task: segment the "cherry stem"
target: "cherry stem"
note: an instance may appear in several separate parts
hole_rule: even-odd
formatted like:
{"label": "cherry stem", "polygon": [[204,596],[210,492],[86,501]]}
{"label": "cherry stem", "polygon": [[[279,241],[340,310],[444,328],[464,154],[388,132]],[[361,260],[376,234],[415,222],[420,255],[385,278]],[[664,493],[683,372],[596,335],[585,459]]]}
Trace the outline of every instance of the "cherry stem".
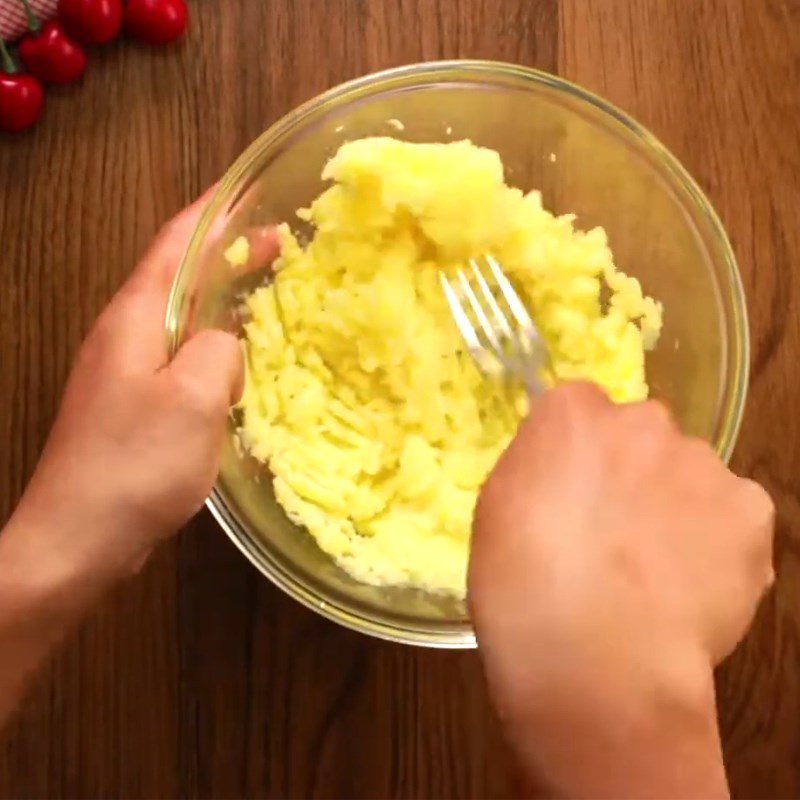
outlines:
{"label": "cherry stem", "polygon": [[29,1],[30,0],[20,0],[24,7],[29,29],[34,34],[38,34],[41,30],[41,24],[34,13]]}
{"label": "cherry stem", "polygon": [[13,75],[17,73],[17,67],[8,49],[4,40],[0,37],[0,62],[2,62],[2,68],[5,73],[9,75]]}

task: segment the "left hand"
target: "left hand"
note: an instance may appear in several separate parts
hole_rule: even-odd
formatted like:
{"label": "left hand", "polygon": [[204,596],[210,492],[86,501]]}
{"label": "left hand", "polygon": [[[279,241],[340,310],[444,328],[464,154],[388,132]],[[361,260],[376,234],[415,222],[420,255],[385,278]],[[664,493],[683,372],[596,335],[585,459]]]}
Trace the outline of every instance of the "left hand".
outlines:
{"label": "left hand", "polygon": [[136,571],[158,541],[173,533],[199,509],[215,481],[229,407],[239,399],[243,377],[242,352],[234,335],[212,329],[196,334],[168,364],[164,320],[169,289],[190,236],[203,209],[205,196],[168,223],[129,279],[101,315],[81,347],[67,385],[63,401],[37,469],[12,521],[12,529],[25,537],[26,548],[58,555],[61,567],[83,575],[105,575],[112,579]]}

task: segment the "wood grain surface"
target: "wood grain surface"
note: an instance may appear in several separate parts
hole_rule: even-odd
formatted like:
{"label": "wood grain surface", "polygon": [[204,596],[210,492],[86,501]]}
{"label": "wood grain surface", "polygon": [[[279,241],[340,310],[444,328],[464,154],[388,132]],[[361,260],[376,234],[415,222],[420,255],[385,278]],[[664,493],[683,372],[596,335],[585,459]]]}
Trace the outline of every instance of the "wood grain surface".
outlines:
{"label": "wood grain surface", "polygon": [[[86,330],[160,224],[215,179],[258,133],[292,107],[333,84],[372,70],[419,60],[472,56],[514,61],[563,75],[605,95],[653,130],[695,175],[722,216],[739,259],[750,307],[753,350],[751,396],[733,466],[765,483],[778,502],[778,582],[747,639],[719,673],[720,714],[731,787],[740,798],[800,796],[800,288],[795,273],[800,257],[800,2],[773,0],[193,0],[191,31],[181,46],[160,51],[124,42],[95,53],[83,85],[51,93],[42,123],[30,134],[0,141],[0,514],[7,516],[24,487],[51,422],[73,353]],[[0,740],[0,797],[237,797],[241,796],[492,797],[515,794],[514,774],[486,699],[477,654],[427,652],[376,642],[330,625],[283,596],[251,568],[204,513],[174,542],[162,549],[138,580],[119,589],[80,630],[42,677],[20,717]]]}

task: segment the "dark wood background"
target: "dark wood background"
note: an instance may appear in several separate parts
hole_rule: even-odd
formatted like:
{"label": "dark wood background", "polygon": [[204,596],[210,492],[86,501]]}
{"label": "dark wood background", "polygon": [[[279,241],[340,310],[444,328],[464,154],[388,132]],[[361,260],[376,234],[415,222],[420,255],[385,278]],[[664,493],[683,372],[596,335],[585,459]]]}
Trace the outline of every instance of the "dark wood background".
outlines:
{"label": "dark wood background", "polygon": [[[764,482],[779,503],[778,583],[746,641],[719,674],[721,717],[731,784],[738,797],[800,797],[800,286],[800,2],[775,0],[193,0],[190,34],[180,47],[157,51],[122,42],[96,54],[83,85],[50,94],[46,114],[33,133],[0,140],[0,512],[7,516],[30,474],[52,419],[73,352],[85,331],[160,224],[215,179],[258,133],[292,107],[333,84],[369,71],[418,60],[477,56],[519,62],[566,76],[606,96],[652,129],[695,174],[722,216],[740,261],[751,312],[753,371],[748,411],[734,462],[735,468]],[[44,675],[20,717],[0,741],[0,797],[390,796],[495,797],[514,793],[513,774],[487,703],[477,654],[426,652],[375,642],[332,626],[284,597],[255,572],[204,513],[131,584],[106,601]]]}

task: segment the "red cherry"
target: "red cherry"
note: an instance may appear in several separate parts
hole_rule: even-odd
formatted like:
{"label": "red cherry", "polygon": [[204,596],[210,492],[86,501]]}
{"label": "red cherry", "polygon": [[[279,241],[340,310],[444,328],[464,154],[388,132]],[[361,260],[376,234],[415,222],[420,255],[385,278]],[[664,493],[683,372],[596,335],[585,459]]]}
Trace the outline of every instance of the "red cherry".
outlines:
{"label": "red cherry", "polygon": [[7,49],[4,41],[0,37],[0,131],[19,132],[33,125],[37,120],[42,110],[44,99],[42,85],[32,76],[18,74],[16,65]]}
{"label": "red cherry", "polygon": [[187,26],[188,12],[185,0],[127,0],[124,11],[124,28],[132,36],[150,44],[166,44],[176,39],[183,33]]}
{"label": "red cherry", "polygon": [[123,8],[121,0],[59,0],[58,7],[58,15],[67,33],[76,41],[86,45],[95,45],[108,43],[117,37],[121,29],[123,14]]}
{"label": "red cherry", "polygon": [[40,32],[33,32],[25,35],[18,44],[19,57],[27,70],[44,82],[56,84],[67,84],[77,81],[82,75],[86,66],[86,55],[82,48],[69,38],[58,21],[52,20],[43,25]]}
{"label": "red cherry", "polygon": [[29,75],[9,74],[0,71],[0,130],[11,132],[20,132],[32,126],[38,119],[42,111],[44,99],[44,93],[41,85],[37,79]]}

